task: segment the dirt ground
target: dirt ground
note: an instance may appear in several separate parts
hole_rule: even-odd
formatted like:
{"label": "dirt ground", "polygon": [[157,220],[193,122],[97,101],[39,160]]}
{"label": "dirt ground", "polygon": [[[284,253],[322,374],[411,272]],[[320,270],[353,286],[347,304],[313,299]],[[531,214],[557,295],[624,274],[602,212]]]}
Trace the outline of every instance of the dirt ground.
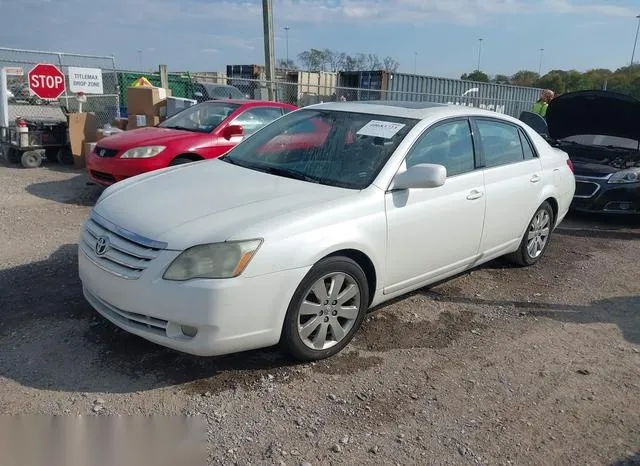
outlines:
{"label": "dirt ground", "polygon": [[316,364],[292,365],[272,349],[219,358],[196,358],[172,352],[125,333],[98,316],[83,300],[76,268],[76,247],[80,225],[100,192],[78,171],[53,165],[30,170],[0,162],[0,413],[61,414],[96,416],[136,414],[197,415],[206,418],[209,464],[386,464],[607,465],[640,464],[640,221],[571,216],[554,235],[548,254],[537,266],[519,270],[499,260],[375,310],[344,354]]}

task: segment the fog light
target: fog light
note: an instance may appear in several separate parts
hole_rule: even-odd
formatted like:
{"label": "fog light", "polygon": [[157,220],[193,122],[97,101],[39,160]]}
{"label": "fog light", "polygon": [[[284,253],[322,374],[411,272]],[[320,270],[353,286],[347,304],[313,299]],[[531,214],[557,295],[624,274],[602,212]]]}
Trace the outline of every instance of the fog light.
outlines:
{"label": "fog light", "polygon": [[181,328],[182,333],[186,336],[191,337],[195,337],[198,331],[197,328],[189,326],[182,325]]}

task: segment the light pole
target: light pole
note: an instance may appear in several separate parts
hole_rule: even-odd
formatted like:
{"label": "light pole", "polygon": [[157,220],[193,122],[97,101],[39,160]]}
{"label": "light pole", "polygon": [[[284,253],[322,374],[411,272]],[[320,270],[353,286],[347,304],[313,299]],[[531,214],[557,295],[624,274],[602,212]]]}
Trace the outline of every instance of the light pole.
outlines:
{"label": "light pole", "polygon": [[638,25],[635,37],[632,55],[631,62],[632,67],[634,63],[635,54],[638,38],[638,34],[640,31],[640,15],[635,16],[638,20]]}
{"label": "light pole", "polygon": [[540,51],[539,68],[538,74],[540,77],[541,73],[542,62],[543,56],[544,48],[540,48],[539,51]]}
{"label": "light pole", "polygon": [[477,71],[480,71],[481,60],[482,46],[483,39],[481,38],[477,40],[479,41],[479,42],[478,59]]}
{"label": "light pole", "polygon": [[138,52],[138,60],[139,70],[142,71],[143,71],[142,65],[143,65],[142,55],[143,51],[140,49],[136,52]]}
{"label": "light pole", "polygon": [[289,66],[289,32],[290,28],[289,26],[285,26],[283,29],[285,30],[286,51],[286,63],[287,69]]}
{"label": "light pole", "polygon": [[417,58],[418,52],[414,52],[414,74],[418,73],[417,72]]}

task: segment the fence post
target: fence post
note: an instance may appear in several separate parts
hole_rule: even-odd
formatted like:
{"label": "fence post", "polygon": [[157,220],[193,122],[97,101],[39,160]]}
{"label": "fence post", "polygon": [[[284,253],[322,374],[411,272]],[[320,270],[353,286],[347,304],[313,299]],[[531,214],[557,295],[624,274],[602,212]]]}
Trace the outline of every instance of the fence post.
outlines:
{"label": "fence post", "polygon": [[0,68],[0,128],[8,128],[9,124],[8,107],[8,99],[7,78],[7,74],[5,68]]}
{"label": "fence post", "polygon": [[[72,113],[69,110],[69,103],[68,90],[66,85],[65,84],[64,94],[65,102],[65,106],[66,112]],[[62,54],[58,52],[58,60],[61,71],[64,75],[63,61]]]}
{"label": "fence post", "polygon": [[120,110],[121,105],[120,98],[120,91],[121,93],[120,85],[118,77],[118,73],[116,69],[115,57],[113,54],[111,57],[113,73],[114,73],[115,86],[116,100],[116,118],[119,119],[122,117]]}
{"label": "fence post", "polygon": [[159,71],[161,86],[162,88],[167,89],[169,88],[168,76],[167,65],[163,64],[159,64]]}

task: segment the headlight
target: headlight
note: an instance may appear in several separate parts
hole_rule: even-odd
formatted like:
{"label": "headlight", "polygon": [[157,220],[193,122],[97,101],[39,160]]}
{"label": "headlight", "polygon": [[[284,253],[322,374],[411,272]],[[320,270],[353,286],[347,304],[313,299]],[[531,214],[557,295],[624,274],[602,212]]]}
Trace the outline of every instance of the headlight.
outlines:
{"label": "headlight", "polygon": [[609,178],[608,183],[635,183],[640,182],[640,167],[636,167],[634,168],[626,169],[615,173]]}
{"label": "headlight", "polygon": [[166,148],[165,146],[148,146],[144,147],[139,147],[128,150],[123,154],[122,153],[121,158],[148,158],[156,156]]}
{"label": "headlight", "polygon": [[195,278],[215,279],[232,278],[242,273],[262,243],[261,239],[242,241],[235,241],[198,245],[190,248],[181,253],[170,265],[162,277],[167,280],[183,281]]}

